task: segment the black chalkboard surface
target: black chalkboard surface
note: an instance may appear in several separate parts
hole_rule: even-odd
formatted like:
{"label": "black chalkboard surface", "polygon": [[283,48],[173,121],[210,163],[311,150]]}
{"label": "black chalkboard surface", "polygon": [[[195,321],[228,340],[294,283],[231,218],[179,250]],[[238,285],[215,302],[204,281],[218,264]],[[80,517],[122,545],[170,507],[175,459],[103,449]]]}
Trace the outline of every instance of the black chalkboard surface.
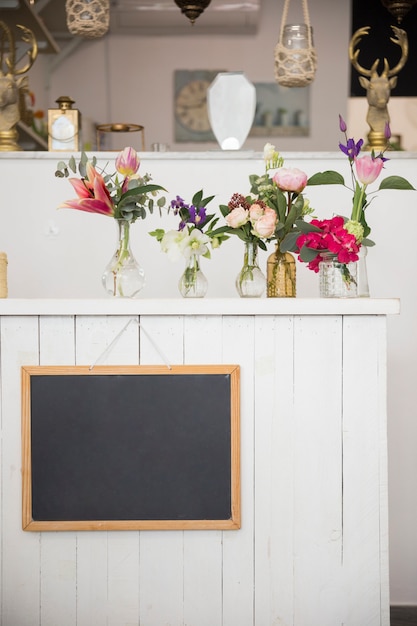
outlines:
{"label": "black chalkboard surface", "polygon": [[92,368],[75,366],[22,366],[22,459],[23,505],[22,524],[24,530],[203,529],[235,529],[240,527],[239,365],[194,365],[190,366],[100,366]]}

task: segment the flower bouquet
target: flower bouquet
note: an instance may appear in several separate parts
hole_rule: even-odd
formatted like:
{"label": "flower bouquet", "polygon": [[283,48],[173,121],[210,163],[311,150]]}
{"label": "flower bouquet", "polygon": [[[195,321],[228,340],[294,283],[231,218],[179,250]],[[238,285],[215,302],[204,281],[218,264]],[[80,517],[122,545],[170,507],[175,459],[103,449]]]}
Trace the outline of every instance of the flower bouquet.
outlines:
{"label": "flower bouquet", "polygon": [[[238,236],[245,244],[245,254],[244,265],[236,281],[236,286],[240,295],[261,295],[267,285],[267,297],[288,296],[295,296],[295,263],[292,255],[281,253],[280,244],[284,237],[295,228],[295,222],[311,212],[308,202],[304,199],[302,192],[307,182],[307,175],[296,168],[283,168],[284,161],[273,145],[268,143],[264,148],[265,173],[261,176],[254,174],[249,176],[250,184],[250,195],[234,194],[228,204],[219,206],[227,224],[219,230]],[[256,261],[258,247],[267,250],[267,243],[276,240],[276,252],[268,258],[268,277],[267,282]],[[276,170],[273,175],[270,170]]]}
{"label": "flower bouquet", "polygon": [[[352,191],[352,207],[349,218],[344,216],[336,216],[329,220],[313,220],[309,223],[296,219],[294,230],[286,235],[282,243],[282,249],[295,251],[299,255],[299,260],[307,263],[308,268],[318,273],[322,262],[335,261],[343,280],[342,289],[349,292],[343,295],[352,295],[369,296],[368,279],[363,279],[362,272],[366,277],[366,267],[362,269],[352,264],[359,260],[362,247],[366,248],[375,245],[369,237],[371,230],[366,217],[366,211],[377,191],[387,189],[414,190],[414,188],[404,177],[393,175],[384,178],[377,189],[369,191],[368,186],[377,180],[388,159],[381,153],[375,156],[374,152],[360,156],[363,145],[363,138],[356,142],[353,138],[348,138],[346,122],[339,115],[339,126],[345,137],[345,143],[339,143],[339,148],[348,158],[352,182],[351,186],[347,185],[342,175],[332,170],[318,173],[308,179],[307,185],[340,184]],[[386,139],[390,138],[390,129],[387,123],[385,130]],[[353,275],[358,268],[359,274],[357,278]]]}
{"label": "flower bouquet", "polygon": [[[127,297],[134,297],[144,285],[144,272],[132,254],[130,246],[130,225],[139,219],[145,219],[147,210],[152,213],[155,205],[154,198],[160,191],[166,191],[161,185],[152,184],[150,174],[139,175],[140,160],[135,150],[128,146],[115,158],[115,172],[110,174],[98,169],[96,156],[90,160],[83,151],[78,166],[74,157],[70,158],[68,164],[63,161],[59,161],[55,175],[59,178],[68,178],[71,172],[80,174],[80,179],[71,177],[69,181],[73,187],[78,197],[74,199],[65,201],[57,208],[70,208],[111,217],[116,220],[118,228],[118,246],[102,277],[102,283],[107,293],[114,296]],[[156,203],[160,210],[166,202],[165,197],[159,197]]]}
{"label": "flower bouquet", "polygon": [[191,204],[187,204],[181,197],[177,196],[170,204],[168,210],[172,209],[175,215],[179,215],[180,221],[178,229],[166,231],[162,228],[148,233],[160,242],[161,250],[167,254],[171,261],[176,261],[181,257],[185,257],[186,267],[179,283],[179,290],[184,297],[202,297],[206,294],[208,285],[207,280],[200,268],[200,257],[211,258],[210,248],[214,249],[219,247],[228,236],[224,233],[215,234],[213,229],[218,221],[214,214],[207,214],[207,206],[214,196],[203,197],[203,189],[193,195]]}

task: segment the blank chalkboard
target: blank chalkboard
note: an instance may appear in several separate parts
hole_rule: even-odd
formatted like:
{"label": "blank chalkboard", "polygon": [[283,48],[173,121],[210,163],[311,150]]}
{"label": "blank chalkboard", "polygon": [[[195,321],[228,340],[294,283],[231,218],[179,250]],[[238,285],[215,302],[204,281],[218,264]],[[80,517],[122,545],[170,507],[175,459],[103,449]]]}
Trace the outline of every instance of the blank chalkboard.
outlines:
{"label": "blank chalkboard", "polygon": [[22,366],[22,473],[23,497],[22,524],[24,530],[209,529],[237,529],[240,524],[239,365],[194,365],[190,366],[99,366],[92,368],[76,366]]}

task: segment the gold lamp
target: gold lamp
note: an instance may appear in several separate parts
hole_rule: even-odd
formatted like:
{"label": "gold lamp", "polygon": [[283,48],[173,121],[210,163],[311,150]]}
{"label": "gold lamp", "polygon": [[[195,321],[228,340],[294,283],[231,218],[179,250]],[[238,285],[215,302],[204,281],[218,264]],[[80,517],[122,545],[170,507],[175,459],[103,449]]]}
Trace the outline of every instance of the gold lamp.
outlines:
{"label": "gold lamp", "polygon": [[180,9],[183,14],[189,19],[192,25],[194,25],[195,21],[203,12],[209,5],[211,0],[175,0],[175,2]]}
{"label": "gold lamp", "polygon": [[381,0],[382,4],[397,20],[398,24],[400,24],[405,15],[410,11],[417,2],[417,0]]}

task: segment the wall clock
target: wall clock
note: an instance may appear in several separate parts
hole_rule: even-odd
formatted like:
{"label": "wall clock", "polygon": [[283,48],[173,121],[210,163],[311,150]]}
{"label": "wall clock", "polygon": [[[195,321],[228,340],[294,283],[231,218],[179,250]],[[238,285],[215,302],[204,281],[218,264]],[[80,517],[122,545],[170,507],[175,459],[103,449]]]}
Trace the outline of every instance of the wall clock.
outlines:
{"label": "wall clock", "polygon": [[214,142],[216,141],[211,129],[207,111],[207,89],[210,85],[216,76],[221,70],[176,70],[174,77],[175,86],[174,103],[175,135],[175,141],[180,142]]}

